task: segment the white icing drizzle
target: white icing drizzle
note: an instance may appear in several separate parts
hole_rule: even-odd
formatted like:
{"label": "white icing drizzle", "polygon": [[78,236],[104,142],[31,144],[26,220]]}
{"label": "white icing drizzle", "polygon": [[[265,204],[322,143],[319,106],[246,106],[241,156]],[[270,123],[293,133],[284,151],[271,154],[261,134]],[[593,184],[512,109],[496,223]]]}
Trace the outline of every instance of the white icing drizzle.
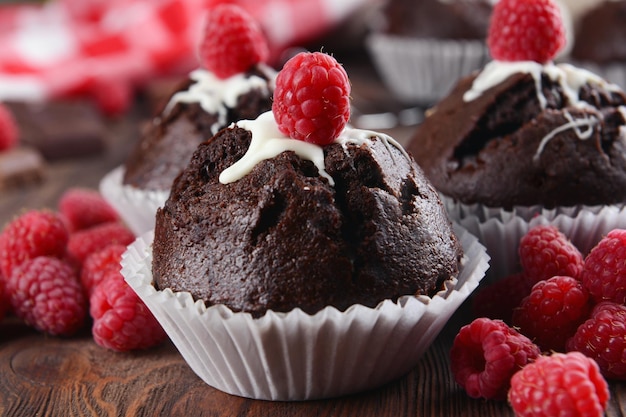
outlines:
{"label": "white icing drizzle", "polygon": [[463,99],[466,103],[479,97],[487,90],[501,83],[514,74],[519,73],[527,73],[533,76],[535,81],[537,96],[541,106],[545,108],[547,101],[541,90],[541,75],[545,74],[552,80],[560,84],[571,106],[582,108],[589,104],[579,99],[579,90],[586,83],[600,86],[610,91],[619,91],[619,86],[609,83],[597,75],[587,70],[567,64],[560,64],[548,63],[543,65],[533,61],[523,61],[509,62],[493,60],[489,62],[475,79],[470,89],[464,93]]}
{"label": "white icing drizzle", "polygon": [[618,109],[621,115],[624,122],[619,128],[620,134],[623,139],[626,140],[626,106],[619,106]]}
{"label": "white icing drizzle", "polygon": [[[543,94],[541,86],[541,77],[544,73],[553,81],[560,85],[570,107],[581,108],[594,108],[590,104],[580,99],[580,88],[586,84],[596,85],[610,91],[620,91],[620,87],[607,81],[590,71],[564,63],[560,64],[548,63],[544,65],[531,61],[506,62],[494,60],[488,63],[474,81],[471,88],[464,94],[463,99],[466,103],[479,97],[487,90],[501,83],[514,74],[519,73],[526,73],[532,75],[535,82],[537,97],[542,108],[546,108],[547,100]],[[563,110],[568,122],[556,128],[542,139],[532,161],[537,161],[549,141],[558,134],[569,129],[574,129],[580,140],[587,140],[593,133],[593,129],[599,122],[598,118],[591,116],[586,116],[575,120],[568,111]]]}
{"label": "white icing drizzle", "polygon": [[[574,119],[569,112],[565,111],[563,112],[568,121],[567,123],[558,127],[553,130],[542,139],[534,156],[533,157],[533,161],[537,161],[547,144],[553,137],[562,132],[569,129],[573,129],[581,141],[583,140],[589,139],[593,133],[595,127],[599,121],[595,116],[588,116],[578,119]],[[580,130],[584,127],[587,130]]]}
{"label": "white icing drizzle", "polygon": [[407,160],[411,160],[405,149],[393,138],[385,134],[376,131],[356,129],[348,127],[346,127],[335,141],[337,143],[341,144],[347,156],[348,154],[347,145],[352,143],[360,146],[364,144],[368,145],[373,137],[378,137],[388,150],[391,157],[393,160],[393,154],[390,149],[392,146],[400,151]]}
{"label": "white icing drizzle", "polygon": [[313,162],[322,176],[328,179],[330,184],[334,186],[334,180],[325,170],[323,149],[317,145],[290,138],[280,132],[272,111],[267,111],[254,120],[244,120],[234,123],[239,127],[248,130],[252,133],[252,139],[248,149],[242,158],[222,172],[219,177],[219,181],[224,184],[234,182],[246,175],[261,161],[272,158],[285,151],[291,150],[300,157]]}
{"label": "white icing drizzle", "polygon": [[[331,186],[334,186],[334,180],[325,170],[323,147],[318,145],[290,138],[279,130],[272,111],[261,114],[256,120],[243,120],[232,124],[250,131],[252,135],[250,146],[242,158],[220,173],[219,181],[224,184],[235,182],[247,174],[261,161],[272,158],[285,151],[292,151],[301,158],[313,162],[322,177],[326,178]],[[410,161],[410,156],[398,142],[389,136],[378,132],[351,128],[347,125],[335,141],[341,145],[346,153],[348,144],[354,143],[359,146],[364,144],[369,145],[373,137],[379,138],[388,149],[392,146],[401,151],[405,158]],[[391,150],[389,154],[393,156]]]}
{"label": "white icing drizzle", "polygon": [[[188,75],[195,82],[185,91],[180,91],[174,94],[166,106],[163,113],[168,114],[178,102],[189,103],[199,103],[202,109],[208,113],[218,114],[217,121],[211,127],[211,132],[214,134],[227,123],[227,108],[234,108],[239,97],[254,89],[260,89],[264,95],[270,96],[268,81],[256,75],[248,76],[242,73],[237,74],[225,79],[221,79],[205,69],[196,69]],[[275,72],[270,68],[264,65],[258,66],[269,79],[272,87],[275,80]]]}

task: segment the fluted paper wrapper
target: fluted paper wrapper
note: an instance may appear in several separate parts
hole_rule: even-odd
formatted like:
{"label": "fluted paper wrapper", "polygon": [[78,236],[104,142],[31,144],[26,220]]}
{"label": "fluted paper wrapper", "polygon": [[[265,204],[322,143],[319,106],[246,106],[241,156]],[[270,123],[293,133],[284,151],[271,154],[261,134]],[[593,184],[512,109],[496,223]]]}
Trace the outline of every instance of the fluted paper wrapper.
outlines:
{"label": "fluted paper wrapper", "polygon": [[373,62],[383,81],[395,97],[404,102],[415,103],[433,104],[450,92],[459,79],[484,66],[489,61],[489,54],[485,42],[481,40],[460,40],[422,39],[397,36],[379,33],[372,33],[366,40],[366,46],[372,58]]}
{"label": "fluted paper wrapper", "polygon": [[[452,220],[459,223],[466,218],[473,218],[477,221],[482,222],[492,219],[502,222],[506,222],[512,219],[519,218],[528,222],[538,216],[548,219],[553,219],[559,216],[575,217],[582,213],[587,213],[598,214],[608,208],[621,212],[626,208],[625,204],[602,205],[590,206],[586,205],[564,206],[559,206],[554,208],[548,209],[541,205],[525,206],[514,206],[510,209],[505,209],[497,207],[490,207],[480,204],[466,204],[440,193],[440,198]],[[469,230],[473,233],[476,230]]]}
{"label": "fluted paper wrapper", "polygon": [[511,212],[491,213],[495,215],[486,219],[475,215],[469,215],[457,221],[478,239],[485,246],[491,259],[489,270],[483,284],[489,284],[510,274],[521,271],[518,252],[520,239],[533,227],[540,224],[550,224],[555,226],[585,255],[610,231],[617,228],[626,229],[626,209],[622,206],[601,206],[587,207],[581,206],[564,209],[542,210],[528,218]]}
{"label": "fluted paper wrapper", "polygon": [[156,212],[158,208],[163,206],[169,196],[169,190],[165,191],[144,190],[131,186],[123,184],[124,166],[119,166],[103,177],[99,185],[100,192],[106,201],[116,209],[122,219],[135,234],[139,236],[154,229]]}
{"label": "fluted paper wrapper", "polygon": [[188,292],[173,292],[169,289],[158,290],[152,285],[151,262],[151,243],[154,236],[150,231],[130,245],[122,260],[122,275],[156,317],[193,371],[208,384],[227,393],[256,399],[275,400],[304,400],[334,397],[369,389],[398,378],[412,369],[454,312],[478,285],[488,267],[488,257],[483,246],[471,234],[459,227],[457,233],[465,251],[462,269],[458,277],[447,282],[446,288],[431,298],[423,296],[403,296],[396,303],[386,299],[375,308],[355,305],[342,312],[328,306],[312,316],[297,308],[285,314],[269,311],[260,318],[254,318],[248,313],[236,313],[221,304],[207,308],[202,301],[194,301]]}

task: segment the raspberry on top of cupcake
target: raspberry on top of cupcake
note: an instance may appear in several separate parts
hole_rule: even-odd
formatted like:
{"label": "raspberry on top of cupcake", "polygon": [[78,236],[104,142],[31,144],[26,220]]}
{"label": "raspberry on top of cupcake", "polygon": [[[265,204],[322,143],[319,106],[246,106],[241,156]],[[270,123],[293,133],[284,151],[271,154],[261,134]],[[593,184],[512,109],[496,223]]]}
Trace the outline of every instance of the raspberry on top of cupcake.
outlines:
{"label": "raspberry on top of cupcake", "polygon": [[235,312],[244,311],[258,318],[268,311],[287,312],[297,308],[311,315],[327,306],[333,306],[342,311],[355,304],[373,307],[385,299],[395,300],[404,295],[431,295],[442,288],[442,283],[458,274],[462,250],[438,196],[414,161],[395,140],[383,134],[348,128],[350,83],[344,69],[329,55],[317,52],[299,54],[287,62],[277,77],[272,110],[253,120],[238,121],[198,147],[189,165],[174,182],[169,199],[157,213],[152,263],[155,288],[187,291],[207,305],[224,304]]}
{"label": "raspberry on top of cupcake", "polygon": [[554,64],[553,59],[566,43],[559,7],[551,0],[501,0],[494,7],[487,40],[493,59],[480,71],[460,80],[451,93],[430,110],[423,124],[418,127],[408,148],[438,190],[456,202],[508,209],[518,206],[538,205],[549,208],[560,206],[613,204],[626,201],[626,95],[619,87],[588,71],[566,64]]}
{"label": "raspberry on top of cupcake", "polygon": [[197,145],[236,120],[254,118],[271,108],[271,98],[276,72],[266,64],[269,54],[267,42],[258,23],[242,7],[232,4],[219,4],[209,9],[201,43],[198,51],[201,67],[191,72],[188,77],[171,96],[159,117],[155,118],[125,163],[124,184],[147,190],[169,190],[172,181],[188,162]]}

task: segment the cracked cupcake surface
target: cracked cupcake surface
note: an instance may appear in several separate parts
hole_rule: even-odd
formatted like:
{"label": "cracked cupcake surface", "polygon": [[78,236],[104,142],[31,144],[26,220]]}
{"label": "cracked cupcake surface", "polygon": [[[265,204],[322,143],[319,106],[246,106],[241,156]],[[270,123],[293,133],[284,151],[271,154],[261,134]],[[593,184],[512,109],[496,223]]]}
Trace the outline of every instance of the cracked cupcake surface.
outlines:
{"label": "cracked cupcake surface", "polygon": [[516,205],[527,206],[538,204],[548,208],[560,206],[614,204],[626,202],[626,95],[618,86],[606,82],[594,74],[567,64],[540,64],[528,61],[516,62],[492,61],[481,71],[460,80],[451,93],[429,111],[424,123],[419,126],[407,147],[432,183],[441,193],[465,204],[479,203],[491,207],[511,208]]}
{"label": "cracked cupcake surface", "polygon": [[153,273],[156,287],[188,292],[208,305],[224,304],[234,311],[245,311],[259,317],[269,310],[286,312],[298,307],[311,314],[331,305],[342,311],[356,303],[374,307],[385,298],[394,300],[404,295],[431,295],[442,287],[443,282],[457,275],[462,251],[439,197],[413,159],[392,139],[382,134],[347,128],[333,144],[318,148],[323,159],[307,158],[304,151],[290,149],[254,162],[249,170],[235,178],[220,181],[221,174],[244,158],[251,145],[252,132],[234,124],[199,146],[186,169],[174,182],[168,201],[157,214],[153,252]]}

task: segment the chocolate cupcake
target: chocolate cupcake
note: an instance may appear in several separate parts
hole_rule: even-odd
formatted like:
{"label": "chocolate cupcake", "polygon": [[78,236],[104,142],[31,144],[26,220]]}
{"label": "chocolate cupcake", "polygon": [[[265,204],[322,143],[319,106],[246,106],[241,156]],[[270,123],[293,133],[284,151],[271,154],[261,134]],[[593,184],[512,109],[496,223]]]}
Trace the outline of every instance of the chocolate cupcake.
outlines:
{"label": "chocolate cupcake", "polygon": [[437,189],[452,199],[467,205],[478,204],[510,210],[516,206],[540,206],[550,209],[560,206],[620,204],[626,200],[626,157],[623,134],[626,124],[626,96],[622,90],[589,72],[565,64],[509,63],[493,61],[481,72],[462,79],[450,94],[430,110],[423,124],[419,126],[408,147]]}
{"label": "chocolate cupcake", "polygon": [[482,246],[461,228],[454,229],[436,192],[413,160],[396,141],[384,134],[345,127],[349,116],[349,82],[342,67],[330,55],[302,53],[289,60],[277,78],[273,109],[254,120],[239,121],[197,148],[187,168],[175,179],[168,201],[157,212],[154,234],[147,234],[130,248],[124,263],[123,274],[164,327],[191,367],[209,384],[227,392],[248,397],[279,400],[297,400],[337,396],[372,388],[398,377],[410,370],[450,317],[483,277],[488,262]]}
{"label": "chocolate cupcake", "polygon": [[[166,106],[147,128],[124,164],[113,171],[101,181],[101,192],[118,210],[137,235],[153,228],[155,210],[165,202],[174,179],[188,163],[197,146],[211,137],[221,129],[238,120],[252,119],[271,108],[271,100],[276,72],[264,63],[268,55],[267,46],[258,26],[247,13],[238,7],[233,15],[250,28],[236,39],[243,44],[224,52],[234,55],[228,58],[216,59],[207,44],[220,44],[213,49],[228,45],[226,35],[219,34],[218,13],[210,11],[201,50],[203,67],[192,71],[171,95]],[[225,62],[233,62],[235,66],[224,73],[222,67]]]}
{"label": "chocolate cupcake", "polygon": [[156,288],[188,292],[208,305],[224,304],[234,311],[244,311],[260,317],[268,310],[287,312],[297,307],[312,315],[327,305],[343,311],[355,303],[373,307],[385,299],[397,300],[402,295],[431,295],[442,289],[443,282],[457,275],[462,251],[436,193],[412,159],[387,136],[346,129],[337,142],[323,148],[324,167],[316,167],[313,162],[287,150],[254,166],[247,175],[229,184],[221,184],[219,177],[230,173],[227,168],[242,158],[250,147],[250,139],[275,125],[271,111],[259,117],[256,121],[238,122],[236,127],[224,130],[198,148],[191,162],[174,184],[165,206],[157,212],[153,253],[153,274]]}
{"label": "chocolate cupcake", "polygon": [[597,73],[606,79],[626,89],[626,42],[626,28],[623,23],[626,19],[626,1],[618,0],[616,1],[602,1],[583,15],[578,23],[571,55],[572,60],[581,66]]}
{"label": "chocolate cupcake", "polygon": [[493,1],[485,0],[452,1],[438,0],[392,0],[383,6],[379,16],[373,24],[372,31],[366,42],[374,63],[383,80],[393,94],[403,102],[430,105],[448,93],[458,79],[483,66],[489,57],[485,41]]}
{"label": "chocolate cupcake", "polygon": [[[516,9],[516,1],[500,0],[494,9],[489,43],[495,58],[480,71],[460,79],[453,91],[428,112],[423,124],[418,127],[407,147],[440,193],[451,217],[463,225],[485,245],[493,261],[486,281],[498,279],[513,271],[519,239],[531,224],[557,222],[567,224],[568,236],[596,235],[605,223],[616,227],[626,227],[626,151],[624,143],[626,128],[626,95],[622,89],[593,73],[569,64],[555,64],[552,60],[564,43],[564,34],[556,5],[547,1],[541,13],[548,18],[538,27],[512,28],[495,17],[498,12],[510,16],[527,11]],[[518,22],[538,22],[535,16],[516,16]],[[536,43],[524,38],[527,33],[539,38]]]}

